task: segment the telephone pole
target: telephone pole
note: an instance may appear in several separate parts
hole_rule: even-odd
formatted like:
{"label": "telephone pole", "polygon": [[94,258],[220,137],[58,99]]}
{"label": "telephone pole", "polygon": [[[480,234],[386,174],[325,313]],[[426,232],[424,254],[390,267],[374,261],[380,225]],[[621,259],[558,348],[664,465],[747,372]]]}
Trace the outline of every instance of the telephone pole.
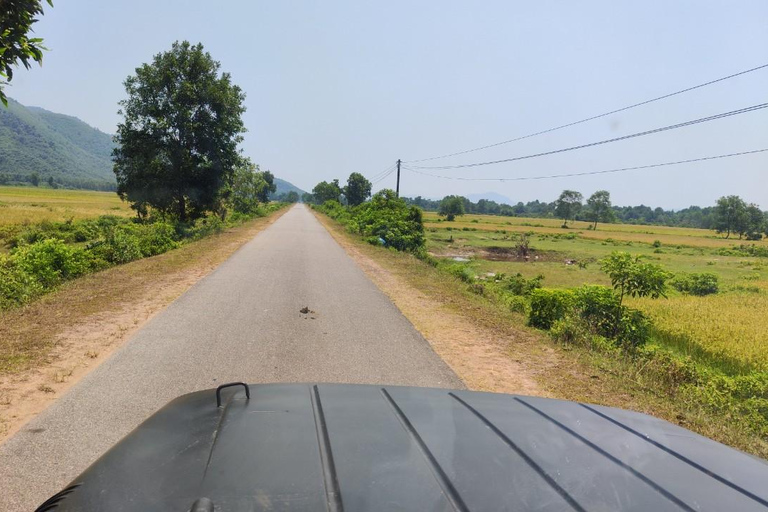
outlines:
{"label": "telephone pole", "polygon": [[401,161],[399,158],[397,161],[397,176],[396,193],[396,197],[399,197],[400,181],[400,171]]}

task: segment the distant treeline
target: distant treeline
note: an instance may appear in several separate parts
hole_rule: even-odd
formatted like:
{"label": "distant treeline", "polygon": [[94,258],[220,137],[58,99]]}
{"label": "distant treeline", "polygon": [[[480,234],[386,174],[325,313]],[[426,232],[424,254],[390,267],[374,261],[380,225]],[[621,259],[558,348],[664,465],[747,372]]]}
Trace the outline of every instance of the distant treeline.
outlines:
{"label": "distant treeline", "polygon": [[[693,206],[677,211],[641,205],[637,206],[611,206],[616,221],[629,224],[648,224],[709,229],[714,229],[715,223],[714,207],[705,207]],[[483,199],[474,202],[462,197],[465,212],[469,214],[482,214],[538,218],[550,218],[557,217],[555,212],[556,202],[547,203],[537,200],[525,203],[519,202],[514,205],[505,204]],[[438,211],[442,200],[436,200],[426,199],[418,196],[414,198],[404,198],[407,203],[415,205],[427,211]],[[583,210],[575,216],[577,220],[589,221],[587,210]]]}
{"label": "distant treeline", "polygon": [[65,178],[52,176],[42,177],[36,173],[28,174],[24,174],[16,173],[12,174],[6,173],[0,173],[0,185],[15,186],[40,186],[44,185],[53,188],[76,189],[103,191],[116,191],[117,187],[117,183],[104,180],[92,180],[83,178],[69,177]]}

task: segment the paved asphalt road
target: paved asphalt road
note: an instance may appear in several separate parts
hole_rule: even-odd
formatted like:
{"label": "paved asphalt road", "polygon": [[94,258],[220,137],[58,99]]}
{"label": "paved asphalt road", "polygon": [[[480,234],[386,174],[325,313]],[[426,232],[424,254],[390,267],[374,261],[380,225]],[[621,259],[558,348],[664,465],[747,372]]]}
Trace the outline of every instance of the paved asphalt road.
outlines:
{"label": "paved asphalt road", "polygon": [[[136,333],[128,343],[0,447],[0,511],[29,511],[67,484],[95,459],[157,409],[179,394],[213,387],[229,381],[266,382],[316,382],[373,383],[462,388],[461,382],[389,300],[379,291],[305,207],[298,204]],[[306,315],[298,312],[305,305],[317,313]]]}

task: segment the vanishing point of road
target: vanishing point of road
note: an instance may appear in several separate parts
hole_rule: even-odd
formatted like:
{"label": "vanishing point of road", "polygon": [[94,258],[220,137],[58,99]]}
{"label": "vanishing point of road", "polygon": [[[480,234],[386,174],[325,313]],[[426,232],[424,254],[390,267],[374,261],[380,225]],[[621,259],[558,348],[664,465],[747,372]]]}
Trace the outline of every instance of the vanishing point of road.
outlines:
{"label": "vanishing point of road", "polygon": [[[341,382],[462,388],[463,384],[383,293],[376,287],[303,205],[297,205],[236,252],[233,256],[150,321],[121,348],[0,447],[0,511],[30,511],[71,480],[152,413],[178,395],[232,381],[265,382]],[[311,311],[305,315],[299,312],[305,306]]]}

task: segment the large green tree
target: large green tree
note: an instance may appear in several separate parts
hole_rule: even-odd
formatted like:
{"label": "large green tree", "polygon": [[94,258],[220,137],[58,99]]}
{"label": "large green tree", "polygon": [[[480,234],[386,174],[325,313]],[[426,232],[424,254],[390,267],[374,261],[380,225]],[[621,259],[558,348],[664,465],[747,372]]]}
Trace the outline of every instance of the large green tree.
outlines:
{"label": "large green tree", "polygon": [[611,222],[614,218],[609,192],[605,190],[599,190],[592,194],[587,201],[587,218],[593,222],[593,229],[597,229],[598,221],[605,223]]}
{"label": "large green tree", "polygon": [[728,196],[724,196],[718,199],[715,207],[714,216],[714,228],[719,233],[726,233],[726,238],[729,238],[732,232],[738,232],[740,227],[745,221],[747,205],[739,196],[733,195]]}
{"label": "large green tree", "polygon": [[[41,0],[1,0],[0,5],[0,100],[5,106],[9,105],[3,88],[10,83],[13,78],[14,68],[20,64],[29,69],[33,61],[42,64],[44,47],[42,38],[31,38],[32,25],[38,21],[36,17],[43,14],[43,5]],[[52,0],[46,2],[52,7]]]}
{"label": "large green tree", "polygon": [[268,202],[269,194],[274,192],[276,187],[273,182],[274,179],[270,171],[260,171],[258,165],[254,165],[249,159],[243,159],[242,163],[236,166],[226,193],[228,203],[232,206],[233,210],[239,213],[248,214],[255,212],[259,204]]}
{"label": "large green tree", "polygon": [[183,220],[198,217],[218,206],[221,193],[241,159],[237,147],[245,130],[242,119],[244,94],[232,81],[229,73],[220,73],[220,64],[204,51],[202,44],[193,45],[186,41],[174,43],[171,50],[156,55],[151,63],[142,65],[124,83],[128,97],[120,102],[123,121],[118,125],[113,156],[119,196],[130,203],[139,212],[146,211],[148,206]]}
{"label": "large green tree", "polygon": [[347,184],[343,190],[344,196],[346,197],[347,203],[351,206],[356,206],[363,203],[371,194],[372,183],[361,174],[354,172],[348,177]]}
{"label": "large green tree", "polygon": [[318,204],[322,204],[330,200],[340,201],[340,199],[342,192],[338,179],[335,179],[331,182],[322,181],[313,188],[312,193],[314,201]]}
{"label": "large green tree", "polygon": [[447,221],[453,221],[456,216],[460,216],[465,214],[465,209],[464,198],[460,196],[450,195],[443,198],[440,203],[438,213],[441,216],[445,216]]}
{"label": "large green tree", "polygon": [[581,208],[583,196],[580,192],[569,190],[564,190],[555,202],[555,215],[564,220],[563,227],[567,227],[568,220],[573,220]]}

